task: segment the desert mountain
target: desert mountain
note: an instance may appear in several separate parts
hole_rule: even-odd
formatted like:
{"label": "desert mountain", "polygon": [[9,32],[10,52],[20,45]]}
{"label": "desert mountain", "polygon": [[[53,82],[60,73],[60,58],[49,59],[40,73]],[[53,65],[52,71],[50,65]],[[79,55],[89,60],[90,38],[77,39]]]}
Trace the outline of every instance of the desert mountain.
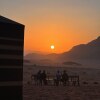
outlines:
{"label": "desert mountain", "polygon": [[[26,55],[25,58],[26,59],[27,59],[33,62],[34,64],[34,62],[38,64],[38,63],[43,65],[46,64],[46,65],[62,63],[63,64],[64,62],[65,66],[67,64],[69,64],[69,62],[73,62],[74,64],[78,63],[80,64],[85,63],[82,61],[86,61],[85,62],[90,64],[91,62],[91,66],[93,62],[95,66],[95,63],[98,63],[100,66],[99,60],[100,62],[100,37],[98,37],[98,38],[86,44],[82,44],[74,46],[70,51],[62,53],[63,54],[56,54],[54,53],[46,55],[35,53],[31,53]],[[94,62],[95,61],[97,62]]]}
{"label": "desert mountain", "polygon": [[98,37],[98,38],[86,44],[81,44],[73,47],[70,51],[66,52],[61,55],[60,56],[61,59],[69,59],[67,60],[74,59],[89,59],[100,60],[100,37]]}

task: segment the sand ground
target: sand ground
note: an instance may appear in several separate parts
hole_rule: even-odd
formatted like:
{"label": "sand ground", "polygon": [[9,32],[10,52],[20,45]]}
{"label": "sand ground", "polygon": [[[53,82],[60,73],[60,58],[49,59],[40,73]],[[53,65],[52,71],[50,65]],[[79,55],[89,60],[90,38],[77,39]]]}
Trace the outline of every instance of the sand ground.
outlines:
{"label": "sand ground", "polygon": [[100,86],[81,86],[79,87],[69,86],[63,87],[65,86],[38,86],[28,85],[24,85],[24,100],[100,100]]}
{"label": "sand ground", "polygon": [[[36,86],[31,82],[31,78],[30,78],[32,73],[36,73],[40,68],[37,67],[37,68],[31,66],[28,66],[24,67],[24,80],[23,85],[24,83],[23,92],[23,98],[24,96],[23,100],[100,100],[100,70],[96,69],[69,69],[67,68],[68,73],[71,74],[76,74],[80,75],[80,86],[60,86],[62,85],[58,86]],[[46,69],[46,71],[48,71],[52,72],[53,75],[56,69],[57,71],[57,68],[43,68],[41,69]],[[87,82],[89,84],[83,84],[83,82]],[[97,82],[97,84],[94,84],[94,82]],[[62,71],[62,68],[61,69]]]}

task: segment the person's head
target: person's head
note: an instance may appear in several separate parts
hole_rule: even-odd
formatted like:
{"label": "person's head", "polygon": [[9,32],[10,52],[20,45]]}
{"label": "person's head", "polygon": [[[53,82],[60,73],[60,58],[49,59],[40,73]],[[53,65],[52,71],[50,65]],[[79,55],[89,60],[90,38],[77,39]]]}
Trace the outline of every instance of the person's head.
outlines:
{"label": "person's head", "polygon": [[43,70],[43,73],[45,73],[45,70]]}
{"label": "person's head", "polygon": [[58,73],[60,73],[59,69],[57,72]]}
{"label": "person's head", "polygon": [[39,70],[38,73],[41,73],[41,70]]}
{"label": "person's head", "polygon": [[64,70],[63,73],[66,73],[66,70]]}

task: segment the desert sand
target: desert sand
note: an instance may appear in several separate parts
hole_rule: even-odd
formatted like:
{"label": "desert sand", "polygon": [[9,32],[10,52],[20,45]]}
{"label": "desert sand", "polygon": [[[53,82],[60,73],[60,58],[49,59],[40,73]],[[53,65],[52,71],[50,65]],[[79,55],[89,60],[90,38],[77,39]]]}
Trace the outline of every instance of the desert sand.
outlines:
{"label": "desert sand", "polygon": [[[62,68],[58,67],[46,67],[27,65],[25,65],[24,68],[24,79],[23,86],[24,84],[23,89],[23,99],[26,100],[100,100],[100,69],[81,68],[72,68],[60,67]],[[49,73],[54,75],[55,73],[58,69],[62,71],[62,70],[66,69],[68,74],[71,75],[76,75],[76,74],[80,76],[80,86],[61,86],[63,85],[57,86],[37,86],[33,84],[35,83],[31,81],[31,75],[36,73],[39,69],[44,70],[45,68],[46,72],[50,72]],[[83,83],[85,82],[86,84]]]}

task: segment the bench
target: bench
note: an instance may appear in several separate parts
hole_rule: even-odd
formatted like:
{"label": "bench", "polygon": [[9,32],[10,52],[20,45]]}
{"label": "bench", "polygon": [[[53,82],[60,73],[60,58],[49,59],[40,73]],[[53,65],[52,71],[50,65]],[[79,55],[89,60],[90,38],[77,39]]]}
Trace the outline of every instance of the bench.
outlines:
{"label": "bench", "polygon": [[[72,76],[68,76],[68,80],[66,84],[68,85],[75,86],[80,86],[80,84],[79,75],[70,75]],[[54,76],[53,75],[48,77],[47,78],[48,85],[55,85],[57,80],[56,80]],[[63,83],[61,79],[59,82],[59,85],[63,85],[61,84]]]}
{"label": "bench", "polygon": [[[67,80],[66,85],[73,86],[80,86],[80,84],[79,75],[71,75],[69,76],[68,77],[68,82]],[[46,78],[47,81],[47,85],[56,85],[57,81],[54,75],[51,75],[47,76],[47,80]],[[35,75],[34,74],[31,78],[31,83],[33,80],[35,85],[39,85],[38,80],[37,80]],[[63,84],[62,80],[63,79],[59,80],[59,85],[62,85]]]}

